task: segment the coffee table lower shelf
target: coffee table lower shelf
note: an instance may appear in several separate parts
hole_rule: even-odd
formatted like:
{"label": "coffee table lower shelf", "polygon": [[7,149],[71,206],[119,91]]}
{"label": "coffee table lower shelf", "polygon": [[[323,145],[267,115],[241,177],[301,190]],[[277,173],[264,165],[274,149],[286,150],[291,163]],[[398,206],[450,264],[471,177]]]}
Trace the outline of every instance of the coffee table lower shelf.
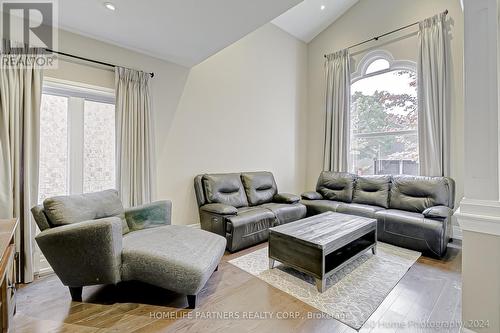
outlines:
{"label": "coffee table lower shelf", "polygon": [[356,238],[345,245],[328,253],[327,249],[315,247],[307,243],[279,233],[270,233],[269,238],[269,268],[273,270],[275,260],[280,262],[297,270],[314,277],[318,291],[322,293],[326,290],[326,282],[327,278],[358,258],[371,249],[373,254],[376,255],[377,237],[375,228],[364,235],[358,235]]}

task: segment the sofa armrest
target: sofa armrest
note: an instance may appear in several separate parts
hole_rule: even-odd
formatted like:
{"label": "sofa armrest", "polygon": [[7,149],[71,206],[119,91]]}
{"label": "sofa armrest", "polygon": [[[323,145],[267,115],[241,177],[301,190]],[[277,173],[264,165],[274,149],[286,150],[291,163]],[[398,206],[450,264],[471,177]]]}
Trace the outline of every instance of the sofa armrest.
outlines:
{"label": "sofa armrest", "polygon": [[301,194],[302,199],[311,200],[319,200],[323,199],[323,196],[319,193],[315,191],[307,191],[309,192],[305,192]]}
{"label": "sofa armrest", "polygon": [[234,207],[229,205],[217,203],[210,203],[212,204],[207,204],[200,207],[200,210],[221,215],[236,215],[237,213],[237,208]]}
{"label": "sofa armrest", "polygon": [[44,230],[35,237],[37,244],[53,269],[64,285],[72,287],[78,287],[87,285],[116,283],[120,281],[120,275],[122,244],[122,221],[118,216],[75,223]]}
{"label": "sofa armrest", "polygon": [[300,201],[300,197],[294,194],[284,193],[279,193],[273,196],[273,202],[280,203],[288,204],[292,204],[296,203]]}
{"label": "sofa armrest", "polygon": [[424,210],[422,214],[426,217],[429,218],[446,218],[451,217],[452,214],[453,216],[453,210],[446,206],[434,206],[428,208]]}
{"label": "sofa armrest", "polygon": [[167,225],[171,224],[172,203],[168,199],[163,201],[159,201],[125,209],[125,216],[128,225],[131,231]]}

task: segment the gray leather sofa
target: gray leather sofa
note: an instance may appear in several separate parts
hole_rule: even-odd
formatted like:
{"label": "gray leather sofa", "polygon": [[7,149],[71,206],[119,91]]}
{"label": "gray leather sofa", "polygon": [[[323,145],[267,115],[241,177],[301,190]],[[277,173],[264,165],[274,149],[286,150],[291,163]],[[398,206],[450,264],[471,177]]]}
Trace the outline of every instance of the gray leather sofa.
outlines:
{"label": "gray leather sofa", "polygon": [[161,201],[124,210],[116,190],[107,190],[100,192],[50,198],[45,200],[43,204],[32,208],[33,215],[41,231],[36,237],[39,247],[53,269],[64,285],[68,286],[73,300],[82,301],[82,286],[101,284],[116,284],[121,281],[137,280],[187,295],[189,307],[194,308],[196,304],[196,296],[218,265],[225,250],[226,240],[222,237],[205,231],[183,226],[171,225],[171,201]]}
{"label": "gray leather sofa", "polygon": [[347,173],[321,172],[315,191],[302,193],[302,202],[307,208],[308,216],[330,211],[368,217],[376,219],[378,223],[377,230],[379,240],[388,243],[422,252],[428,255],[441,257],[445,254],[447,246],[451,236],[451,218],[453,213],[455,190],[454,181],[448,177],[398,176],[379,175],[371,176],[358,176]]}
{"label": "gray leather sofa", "polygon": [[194,180],[194,186],[200,214],[201,228],[226,237],[227,241],[227,249],[232,252],[260,243],[268,239],[268,228],[274,226],[294,221],[306,216],[306,207],[300,203],[300,197],[292,194],[279,193],[272,172],[246,172],[244,173],[212,174],[197,175]]}

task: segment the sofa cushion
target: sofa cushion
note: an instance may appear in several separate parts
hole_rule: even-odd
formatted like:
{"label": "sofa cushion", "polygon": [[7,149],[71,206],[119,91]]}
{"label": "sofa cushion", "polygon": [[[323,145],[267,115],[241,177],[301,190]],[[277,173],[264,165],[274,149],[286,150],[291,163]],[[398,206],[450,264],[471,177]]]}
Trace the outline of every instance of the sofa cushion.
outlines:
{"label": "sofa cushion", "polygon": [[247,172],[241,174],[241,178],[245,191],[248,201],[251,206],[259,205],[265,203],[271,202],[273,198],[277,193],[277,187],[272,173],[268,172]]}
{"label": "sofa cushion", "polygon": [[346,202],[351,203],[352,199],[355,176],[351,174],[347,173],[339,173],[335,172],[323,171],[319,177],[316,190],[325,198],[331,200]]}
{"label": "sofa cushion", "polygon": [[244,207],[239,209],[237,216],[228,216],[226,220],[226,235],[228,244],[227,245],[228,250],[232,252],[251,246],[268,239],[268,229],[276,224],[276,218],[273,212],[267,208],[255,207]]}
{"label": "sofa cushion", "polygon": [[338,207],[342,204],[342,202],[327,200],[302,200],[301,203],[305,205],[307,209],[307,216],[317,215],[318,214],[331,211],[336,212]]}
{"label": "sofa cushion", "polygon": [[447,242],[445,239],[446,223],[443,219],[432,219],[424,217],[424,215],[419,213],[392,209],[378,211],[375,215],[378,223],[377,230],[379,240],[385,242],[425,252],[429,252],[439,256],[443,254],[446,248]]}
{"label": "sofa cushion", "polygon": [[267,203],[259,206],[257,206],[271,210],[275,215],[277,220],[277,224],[283,224],[295,221],[304,218],[306,215],[306,208],[303,204],[297,203],[293,204],[271,203]]}
{"label": "sofa cushion", "polygon": [[386,175],[376,175],[372,176],[358,176],[356,180],[355,185],[353,198],[352,202],[361,204],[372,205],[388,208],[389,206],[389,193],[390,189],[391,177]]}
{"label": "sofa cushion", "polygon": [[450,202],[450,196],[451,189],[449,179],[445,177],[404,176],[393,176],[390,194],[390,208],[413,212],[422,213],[425,209],[433,206],[444,205],[449,207],[453,207],[453,202]]}
{"label": "sofa cushion", "polygon": [[85,221],[98,219],[115,216],[119,217],[122,221],[122,228],[124,234],[130,231],[125,219],[124,208],[118,195],[118,191],[114,190],[106,190],[104,191],[81,194],[76,195],[60,196],[45,199],[43,203],[44,211],[52,226],[58,226]]}
{"label": "sofa cushion", "polygon": [[249,205],[248,204],[244,189],[240,178],[240,174],[232,173],[234,174],[207,174],[203,176],[203,186],[204,186],[207,203],[219,203],[233,206],[237,208]]}
{"label": "sofa cushion", "polygon": [[218,264],[225,250],[226,240],[222,237],[213,233],[184,226],[171,225],[152,229],[145,229],[132,232],[124,236],[123,240],[122,261],[122,280],[137,280],[180,293],[194,295],[198,293],[211,275]]}
{"label": "sofa cushion", "polygon": [[375,218],[375,213],[385,209],[381,207],[369,205],[353,203],[347,204],[349,203],[342,203],[337,207],[336,212],[347,214],[349,214],[371,218]]}

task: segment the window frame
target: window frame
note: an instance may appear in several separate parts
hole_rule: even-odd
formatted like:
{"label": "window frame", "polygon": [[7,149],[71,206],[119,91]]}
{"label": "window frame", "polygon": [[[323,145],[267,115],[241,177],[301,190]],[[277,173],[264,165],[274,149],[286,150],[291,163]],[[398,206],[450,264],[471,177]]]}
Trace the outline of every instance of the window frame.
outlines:
{"label": "window frame", "polygon": [[113,89],[82,84],[51,78],[44,78],[42,89],[42,94],[49,94],[68,98],[68,112],[67,116],[68,126],[68,177],[67,181],[68,187],[68,194],[79,194],[83,193],[84,179],[84,111],[85,101],[91,101],[111,104],[115,105],[115,94]]}
{"label": "window frame", "polygon": [[[408,60],[395,60],[392,54],[386,50],[378,49],[366,53],[361,59],[358,64],[355,72],[351,73],[351,80],[350,87],[351,89],[353,84],[360,80],[371,77],[399,70],[405,70],[417,73],[417,67],[416,62]],[[356,133],[350,133],[350,138],[372,138],[390,136],[406,135],[411,134],[416,134],[418,139],[418,129],[413,130],[401,130],[386,132]],[[366,72],[370,65],[375,61],[381,59],[385,60],[389,63],[389,67],[384,69],[369,73]],[[353,163],[351,156],[351,140],[349,140],[349,148],[348,169],[352,171]],[[417,88],[417,101],[418,99],[418,86]],[[349,114],[352,112],[349,109]],[[349,124],[349,125],[351,129],[351,124]]]}

